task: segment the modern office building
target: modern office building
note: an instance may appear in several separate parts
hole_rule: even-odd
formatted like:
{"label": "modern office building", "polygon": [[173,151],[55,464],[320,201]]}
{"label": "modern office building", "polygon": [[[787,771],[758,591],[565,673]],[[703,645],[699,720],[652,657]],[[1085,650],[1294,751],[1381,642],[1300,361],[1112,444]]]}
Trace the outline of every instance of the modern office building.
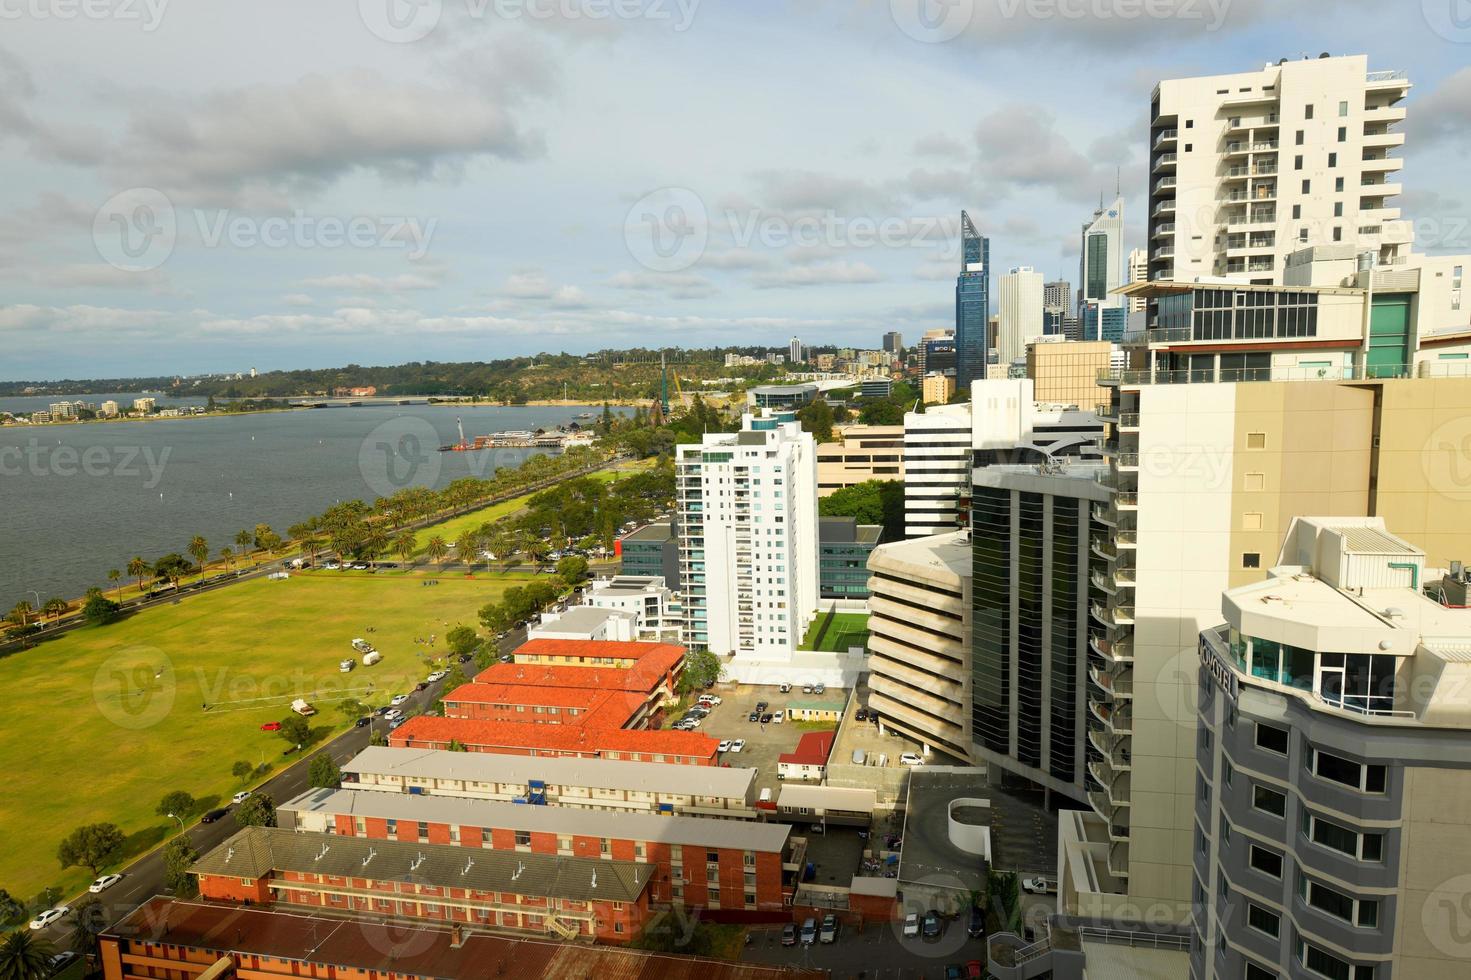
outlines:
{"label": "modern office building", "polygon": [[1110,368],[1113,345],[1107,342],[1035,343],[1026,346],[1026,377],[1032,381],[1034,397],[1038,403],[1073,407],[1083,411],[1092,411],[1099,401],[1100,391],[1097,384],[1098,376]]}
{"label": "modern office building", "polygon": [[999,363],[1008,366],[1025,357],[1025,341],[1043,332],[1044,276],[1029,266],[1015,267],[1000,278],[998,289],[998,327],[994,343],[997,350]]}
{"label": "modern office building", "polygon": [[896,355],[902,354],[904,348],[902,334],[897,331],[888,331],[883,334],[882,343],[882,349],[887,352]]}
{"label": "modern office building", "polygon": [[[1262,579],[1293,517],[1315,514],[1381,517],[1442,567],[1471,553],[1471,524],[1465,520],[1465,478],[1452,452],[1433,452],[1471,403],[1471,377],[1343,381],[1330,372],[1321,379],[1227,383],[1214,360],[1210,371],[1155,376],[1126,373],[1109,381],[1109,471],[1101,480],[1112,500],[1095,508],[1095,518],[1109,527],[1089,544],[1104,564],[1105,600],[1090,607],[1090,657],[1103,684],[1089,684],[1089,800],[1093,811],[1074,815],[1060,824],[1061,913],[1106,918],[1145,907],[1183,923],[1189,915],[1192,885],[1196,675],[1198,634],[1220,622],[1215,595]],[[1122,700],[1106,689],[1128,679],[1131,696]],[[1274,359],[1301,356],[1286,344],[1267,355]],[[1281,377],[1320,377],[1283,371]]]}
{"label": "modern office building", "polygon": [[725,668],[733,678],[742,676],[748,661],[756,671],[762,664],[788,662],[816,611],[818,595],[816,444],[791,411],[745,415],[740,432],[707,434],[702,442],[677,447],[676,472],[687,645],[731,658]]}
{"label": "modern office building", "polygon": [[1104,594],[1103,563],[1090,551],[1091,536],[1103,530],[1093,506],[1109,497],[1098,481],[1104,469],[1101,463],[1048,463],[1040,465],[995,465],[976,469],[972,476],[971,528],[973,555],[970,649],[972,758],[987,765],[994,782],[1013,776],[1081,803],[1085,801],[1087,687],[1090,681],[1088,608]]}
{"label": "modern office building", "polygon": [[1148,221],[1151,278],[1184,281],[1231,274],[1258,284],[1283,284],[1287,254],[1306,245],[1345,244],[1355,252],[1372,252],[1378,262],[1391,263],[1412,242],[1412,228],[1393,204],[1402,190],[1395,176],[1402,165],[1404,99],[1411,85],[1402,71],[1370,71],[1366,55],[1281,60],[1258,71],[1160,81],[1151,95]]}
{"label": "modern office building", "polygon": [[1089,220],[1083,223],[1080,237],[1079,316],[1084,325],[1084,339],[1101,339],[1098,335],[1088,335],[1086,311],[1090,306],[1106,309],[1121,305],[1114,291],[1121,285],[1124,257],[1122,243],[1123,219],[1123,197],[1119,196],[1105,206],[1102,202]]}
{"label": "modern office building", "polygon": [[1471,961],[1462,916],[1471,895],[1471,852],[1466,848],[1471,794],[1471,655],[1471,609],[1443,605],[1426,596],[1428,569],[1423,550],[1390,533],[1380,518],[1305,518],[1292,521],[1277,562],[1264,580],[1226,591],[1220,603],[1225,622],[1200,632],[1194,805],[1192,978],[1348,977],[1354,980],[1450,980],[1467,976]]}
{"label": "modern office building", "polygon": [[972,560],[969,530],[962,530],[878,546],[869,558],[869,708],[878,713],[882,723],[921,743],[927,755],[932,748],[963,762],[971,759],[970,654],[969,650]]}
{"label": "modern office building", "polygon": [[825,497],[842,488],[873,480],[888,481],[903,479],[903,427],[870,425],[858,423],[835,428],[836,441],[817,444],[817,484],[819,497]]}
{"label": "modern office building", "polygon": [[1121,304],[1108,305],[1086,300],[1080,311],[1081,319],[1080,330],[1083,341],[1103,341],[1118,343],[1122,341],[1128,329],[1128,309]]}
{"label": "modern office building", "polygon": [[905,536],[914,538],[955,531],[962,526],[971,457],[972,429],[970,404],[928,406],[923,413],[909,412],[904,415],[905,505]]}
{"label": "modern office building", "polygon": [[942,405],[947,404],[954,393],[954,378],[938,372],[932,372],[924,375],[921,384],[921,396],[926,405]]}
{"label": "modern office building", "polygon": [[1055,310],[1062,311],[1071,310],[1076,308],[1072,284],[1067,280],[1053,280],[1045,283],[1043,305],[1045,310],[1051,311]]}
{"label": "modern office building", "polygon": [[957,362],[956,343],[953,337],[927,338],[920,346],[920,371],[924,374],[938,373],[950,377],[953,384],[957,370]]}
{"label": "modern office building", "polygon": [[673,523],[662,522],[647,525],[623,536],[616,544],[616,551],[620,558],[620,573],[626,575],[645,577],[662,577],[670,588],[678,590],[681,586],[677,529]]}
{"label": "modern office building", "polygon": [[[1149,254],[1147,249],[1136,248],[1129,251],[1127,259],[1128,285],[1149,281]],[[1127,307],[1130,313],[1143,312],[1147,310],[1147,299],[1140,296],[1130,296],[1127,301]]]}
{"label": "modern office building", "polygon": [[886,398],[891,395],[893,383],[890,378],[866,378],[860,382],[860,389],[859,394],[864,398]]}
{"label": "modern office building", "polygon": [[884,530],[881,525],[859,525],[854,517],[820,517],[819,522],[819,596],[824,599],[865,599],[869,596],[867,564],[869,556],[878,544]]}
{"label": "modern office building", "polygon": [[789,364],[798,364],[805,363],[806,359],[805,351],[802,343],[797,337],[792,337],[789,343],[787,358]]}
{"label": "modern office building", "polygon": [[819,394],[819,387],[815,383],[788,385],[760,385],[747,390],[747,406],[755,411],[769,410],[791,410],[800,408],[814,400]]}
{"label": "modern office building", "polygon": [[978,232],[968,213],[961,211],[961,268],[956,285],[955,343],[956,357],[956,387],[962,390],[968,389],[974,380],[987,378],[987,352],[993,345],[988,327],[990,315],[990,292],[989,241]]}

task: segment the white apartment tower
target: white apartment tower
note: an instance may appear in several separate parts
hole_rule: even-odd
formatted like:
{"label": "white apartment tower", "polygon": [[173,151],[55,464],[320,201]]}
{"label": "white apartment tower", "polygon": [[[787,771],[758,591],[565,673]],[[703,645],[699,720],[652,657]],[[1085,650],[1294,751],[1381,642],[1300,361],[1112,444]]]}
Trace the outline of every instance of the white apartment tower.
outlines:
{"label": "white apartment tower", "polygon": [[816,444],[789,410],[746,415],[740,432],[707,434],[700,444],[679,445],[676,460],[681,569],[684,588],[685,642],[691,646],[734,658],[729,670],[736,677],[742,660],[770,663],[788,662],[813,617],[818,601]]}
{"label": "white apartment tower", "polygon": [[[1128,254],[1127,260],[1128,280],[1129,284],[1144,282],[1149,279],[1149,254],[1146,248],[1134,248]],[[1139,297],[1129,297],[1128,302],[1128,308],[1131,313],[1146,311],[1148,302],[1146,298]]]}
{"label": "white apartment tower", "polygon": [[789,342],[788,357],[788,363],[795,364],[805,363],[806,359],[803,344],[798,338],[792,337]]}
{"label": "white apartment tower", "polygon": [[1410,246],[1413,231],[1392,205],[1401,188],[1394,175],[1400,169],[1405,109],[1399,105],[1411,87],[1402,71],[1369,71],[1366,55],[1279,61],[1254,72],[1161,81],[1152,92],[1148,213],[1151,278],[1187,281],[1203,276],[1235,275],[1262,284],[1282,284],[1286,254],[1308,245],[1346,243],[1386,264]]}
{"label": "white apartment tower", "polygon": [[1079,309],[1089,306],[1112,308],[1119,305],[1119,298],[1113,295],[1113,290],[1120,286],[1123,263],[1122,238],[1123,218],[1123,197],[1118,195],[1110,204],[1100,206],[1082,227],[1080,245]]}
{"label": "white apartment tower", "polygon": [[1044,325],[1044,276],[1028,265],[1012,269],[1000,278],[998,296],[998,327],[995,344],[1000,365],[1009,365],[1016,360],[1025,360],[1025,344],[1027,339],[1042,334]]}

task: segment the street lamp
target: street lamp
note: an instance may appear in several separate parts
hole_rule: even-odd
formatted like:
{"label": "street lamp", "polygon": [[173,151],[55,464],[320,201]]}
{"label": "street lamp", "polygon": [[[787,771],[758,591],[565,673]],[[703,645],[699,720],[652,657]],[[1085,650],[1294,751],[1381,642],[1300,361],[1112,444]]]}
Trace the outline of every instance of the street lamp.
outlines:
{"label": "street lamp", "polygon": [[178,821],[181,829],[181,837],[185,832],[185,825],[183,819],[171,812],[167,814],[167,816]]}

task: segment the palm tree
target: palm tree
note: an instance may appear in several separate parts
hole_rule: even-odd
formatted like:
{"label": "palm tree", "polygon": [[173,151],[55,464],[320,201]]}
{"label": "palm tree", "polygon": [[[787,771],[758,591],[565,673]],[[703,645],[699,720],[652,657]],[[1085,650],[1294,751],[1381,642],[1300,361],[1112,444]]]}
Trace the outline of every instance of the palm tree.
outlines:
{"label": "palm tree", "polygon": [[417,549],[417,540],[412,531],[405,531],[394,540],[394,549],[406,565],[410,564]]}
{"label": "palm tree", "polygon": [[23,627],[28,625],[30,616],[34,610],[28,600],[21,600],[12,609],[9,614],[9,619],[18,626]]}
{"label": "palm tree", "polygon": [[0,980],[43,980],[50,975],[50,961],[55,955],[55,949],[45,940],[35,936],[29,930],[13,932],[0,943]]}
{"label": "palm tree", "polygon": [[204,577],[209,550],[208,543],[202,535],[194,535],[186,549],[199,566],[201,581]]}
{"label": "palm tree", "polygon": [[140,557],[134,557],[127,563],[126,570],[129,577],[137,579],[139,593],[143,592],[144,579],[150,573],[151,569],[148,563]]}
{"label": "palm tree", "polygon": [[220,559],[224,562],[227,574],[231,569],[231,563],[234,556],[234,552],[230,547],[226,546],[221,548],[219,552]]}
{"label": "palm tree", "polygon": [[67,611],[69,604],[65,599],[58,597],[52,597],[43,604],[41,611],[44,615],[49,616],[54,620],[59,619],[61,615]]}
{"label": "palm tree", "polygon": [[432,562],[441,563],[449,551],[447,544],[441,536],[436,535],[431,537],[426,546],[426,554]]}
{"label": "palm tree", "polygon": [[242,530],[235,535],[234,541],[235,545],[239,548],[242,558],[248,557],[254,544],[254,535],[248,530]]}
{"label": "palm tree", "polygon": [[120,584],[121,572],[117,569],[110,569],[107,574],[107,578],[114,586],[116,593],[116,597],[120,600]]}

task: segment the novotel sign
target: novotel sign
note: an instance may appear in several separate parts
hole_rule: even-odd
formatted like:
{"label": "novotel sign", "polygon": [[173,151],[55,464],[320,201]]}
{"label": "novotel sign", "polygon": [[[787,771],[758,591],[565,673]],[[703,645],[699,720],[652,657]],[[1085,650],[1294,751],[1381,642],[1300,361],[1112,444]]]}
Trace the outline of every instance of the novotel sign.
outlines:
{"label": "novotel sign", "polygon": [[1202,666],[1209,674],[1218,687],[1228,692],[1233,700],[1239,697],[1239,678],[1233,666],[1223,658],[1216,644],[1210,641],[1204,633],[1199,640],[1199,653]]}

